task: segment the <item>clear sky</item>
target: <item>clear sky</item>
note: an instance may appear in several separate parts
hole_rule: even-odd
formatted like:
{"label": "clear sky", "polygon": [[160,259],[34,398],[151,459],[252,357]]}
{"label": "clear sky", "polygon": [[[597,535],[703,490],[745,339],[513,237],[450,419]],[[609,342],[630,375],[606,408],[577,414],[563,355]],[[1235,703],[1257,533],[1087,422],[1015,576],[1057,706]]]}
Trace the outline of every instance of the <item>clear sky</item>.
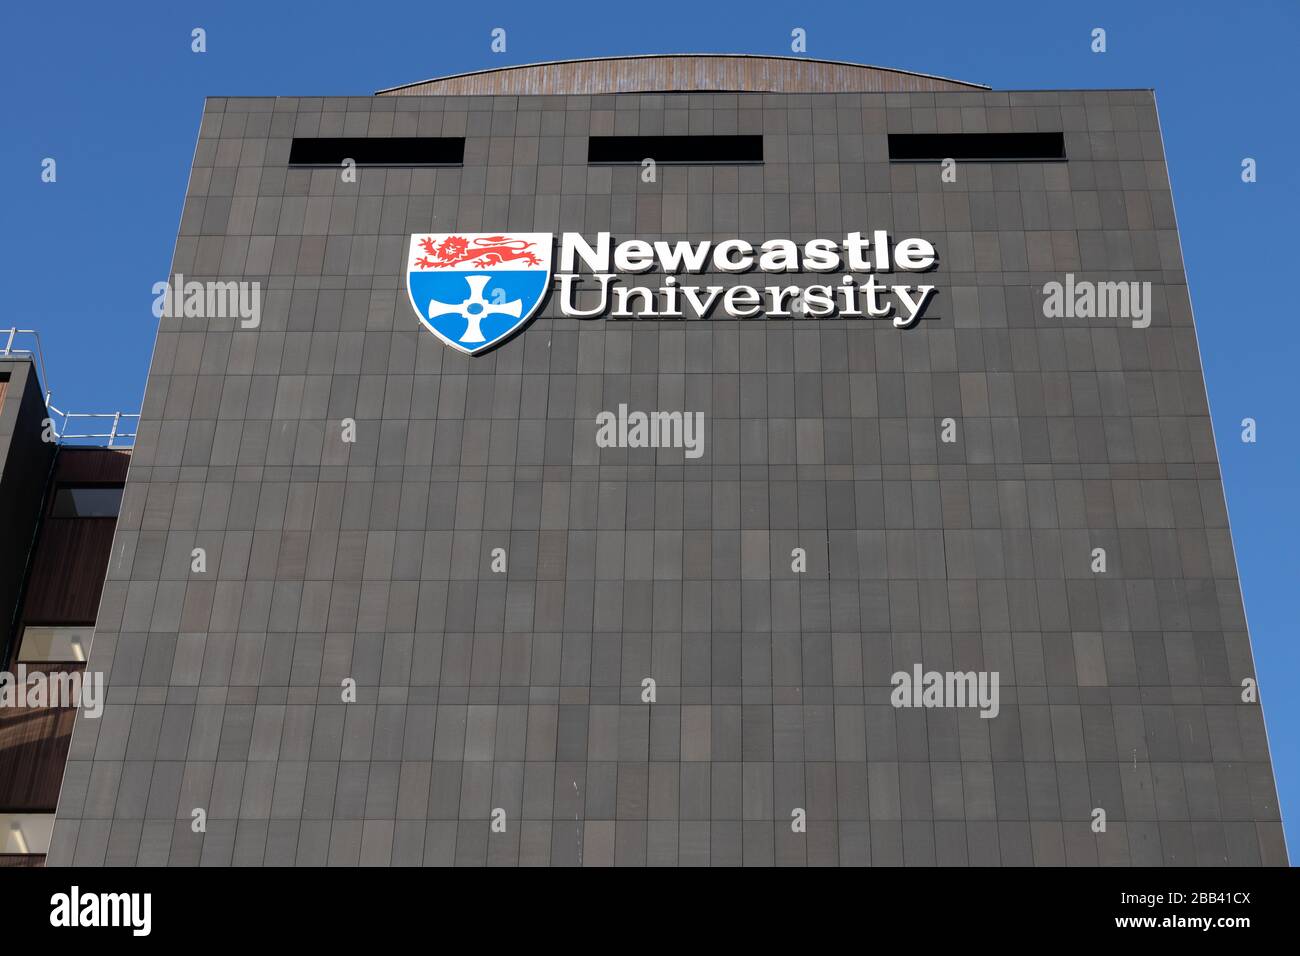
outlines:
{"label": "clear sky", "polygon": [[[1272,750],[1293,855],[1300,846],[1300,652],[1293,599],[1300,580],[1300,407],[1300,341],[1296,294],[1281,294],[1296,272],[1286,238],[1295,223],[1300,126],[1296,120],[1300,7],[1293,0],[1148,2],[887,3],[585,2],[475,4],[316,0],[312,4],[240,1],[27,4],[13,0],[0,9],[0,274],[7,312],[0,325],[40,328],[56,406],[75,411],[138,411],[156,327],[151,286],[167,276],[205,95],[367,95],[378,89],[443,74],[542,60],[652,52],[790,53],[791,30],[807,31],[807,55],[908,69],[988,84],[998,89],[1155,88]],[[1107,30],[1107,53],[1092,54],[1089,35],[1095,26]],[[1258,420],[1258,443],[1241,443],[1241,420]],[[191,53],[192,28],[207,30],[208,53]],[[1242,158],[1258,161],[1258,183],[1241,182]],[[57,183],[41,183],[41,160],[57,159]],[[490,31],[506,29],[506,53],[490,52]]]}

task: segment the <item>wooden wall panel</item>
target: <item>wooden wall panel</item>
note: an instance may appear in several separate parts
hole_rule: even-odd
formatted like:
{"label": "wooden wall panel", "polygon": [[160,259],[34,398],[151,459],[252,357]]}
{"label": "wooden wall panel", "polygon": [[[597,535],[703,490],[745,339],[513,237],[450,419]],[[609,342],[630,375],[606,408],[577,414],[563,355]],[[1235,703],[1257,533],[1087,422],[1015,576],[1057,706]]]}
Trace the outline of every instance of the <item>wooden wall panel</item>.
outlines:
{"label": "wooden wall panel", "polygon": [[54,479],[47,496],[46,515],[40,528],[28,580],[21,618],[23,624],[94,625],[108,565],[116,518],[57,518],[49,516],[49,508],[57,486],[64,484],[117,483],[125,481],[130,459],[129,452],[96,448],[62,448],[56,461]]}
{"label": "wooden wall panel", "polygon": [[124,450],[84,447],[62,447],[55,466],[55,481],[61,483],[125,483],[130,460],[130,451]]}
{"label": "wooden wall panel", "polygon": [[[76,712],[75,708],[0,708],[0,810],[23,812],[52,812],[56,809]],[[81,665],[28,665],[51,673],[72,673],[82,670]]]}
{"label": "wooden wall panel", "polygon": [[41,529],[29,580],[22,616],[23,624],[94,625],[110,556],[116,518],[84,518],[72,519],[47,517]]}

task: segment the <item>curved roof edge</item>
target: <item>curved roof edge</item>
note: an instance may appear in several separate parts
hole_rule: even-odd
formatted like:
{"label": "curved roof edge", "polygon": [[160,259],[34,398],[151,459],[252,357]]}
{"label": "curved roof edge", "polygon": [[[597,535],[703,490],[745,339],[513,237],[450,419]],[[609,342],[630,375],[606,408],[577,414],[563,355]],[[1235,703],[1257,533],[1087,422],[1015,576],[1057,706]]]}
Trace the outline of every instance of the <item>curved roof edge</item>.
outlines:
{"label": "curved roof edge", "polygon": [[642,54],[562,60],[490,68],[413,82],[377,91],[375,95],[590,95],[606,93],[703,92],[810,93],[990,90],[989,86],[904,70],[843,61],[763,54],[705,53],[701,54]]}

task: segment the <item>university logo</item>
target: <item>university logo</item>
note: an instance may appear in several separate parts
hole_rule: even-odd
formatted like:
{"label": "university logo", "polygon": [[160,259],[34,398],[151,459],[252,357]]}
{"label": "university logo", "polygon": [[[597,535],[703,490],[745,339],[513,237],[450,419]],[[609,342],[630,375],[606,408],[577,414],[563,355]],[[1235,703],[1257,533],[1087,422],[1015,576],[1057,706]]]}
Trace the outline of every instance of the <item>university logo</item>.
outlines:
{"label": "university logo", "polygon": [[471,356],[496,346],[526,326],[543,303],[550,283],[553,239],[550,233],[500,233],[412,234],[408,253],[407,288],[411,303],[425,325],[446,344]]}

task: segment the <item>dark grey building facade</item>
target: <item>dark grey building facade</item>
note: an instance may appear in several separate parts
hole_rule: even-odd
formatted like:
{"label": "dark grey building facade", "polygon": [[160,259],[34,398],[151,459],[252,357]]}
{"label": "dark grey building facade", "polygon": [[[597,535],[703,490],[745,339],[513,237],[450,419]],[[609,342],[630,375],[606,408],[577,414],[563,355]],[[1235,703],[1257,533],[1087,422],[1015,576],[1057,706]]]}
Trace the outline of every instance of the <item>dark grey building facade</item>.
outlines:
{"label": "dark grey building facade", "polygon": [[[88,667],[108,675],[108,703],[100,720],[77,717],[48,862],[80,865],[1285,865],[1285,848],[1261,707],[1246,691],[1254,672],[1153,93],[1149,90],[1008,92],[872,68],[772,58],[661,57],[501,70],[354,98],[209,98],[205,109],[172,269],[189,280],[260,283],[260,325],[222,316],[162,318]],[[912,329],[860,317],[660,320],[561,317],[554,294],[522,333],[471,358],[424,329],[406,294],[407,246],[413,233],[612,233],[615,240],[840,239],[855,231],[926,237],[938,253],[928,317]],[[362,165],[348,182],[337,167],[290,165],[295,138],[464,138],[460,164]],[[1061,133],[1065,158],[937,163],[891,159],[890,134]],[[590,137],[761,136],[761,161],[641,164],[589,163]],[[619,408],[703,412],[704,449],[598,447],[596,417]],[[1044,288],[1069,281],[1150,283],[1149,318],[1047,315]],[[897,707],[895,676],[922,672],[998,674],[996,716],[950,701]],[[710,273],[720,285],[773,279]],[[789,282],[839,281],[797,272]]]}

